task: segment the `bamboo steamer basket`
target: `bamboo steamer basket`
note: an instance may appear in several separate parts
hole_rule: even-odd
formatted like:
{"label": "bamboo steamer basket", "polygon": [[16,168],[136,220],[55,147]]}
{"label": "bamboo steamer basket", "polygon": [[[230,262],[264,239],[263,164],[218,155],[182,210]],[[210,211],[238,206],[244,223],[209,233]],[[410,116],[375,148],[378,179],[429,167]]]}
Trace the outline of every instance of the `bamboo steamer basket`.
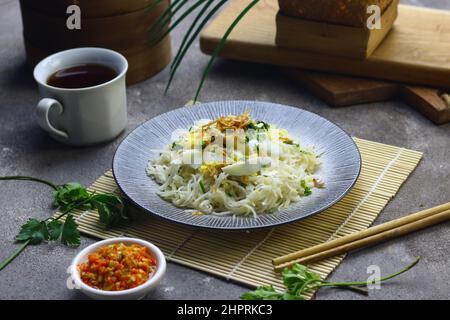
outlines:
{"label": "bamboo steamer basket", "polygon": [[[171,48],[170,37],[167,37],[156,46],[151,46],[149,30],[153,24],[167,7],[169,0],[153,8],[154,0],[81,0],[75,1],[65,0],[21,0],[24,42],[29,63],[33,66],[43,58],[55,52],[71,48],[92,46],[108,48],[122,53],[127,59],[129,63],[129,70],[127,74],[127,83],[131,84],[147,79],[160,71],[171,61]],[[66,26],[66,22],[69,15],[66,12],[67,7],[75,2],[81,7],[81,30],[69,30]]]}
{"label": "bamboo steamer basket", "polygon": [[80,6],[82,17],[94,18],[111,16],[124,14],[150,7],[154,2],[154,0],[21,0],[21,3],[29,8],[33,9],[34,11],[44,13],[48,15],[59,16],[64,15],[68,6],[75,4]]}

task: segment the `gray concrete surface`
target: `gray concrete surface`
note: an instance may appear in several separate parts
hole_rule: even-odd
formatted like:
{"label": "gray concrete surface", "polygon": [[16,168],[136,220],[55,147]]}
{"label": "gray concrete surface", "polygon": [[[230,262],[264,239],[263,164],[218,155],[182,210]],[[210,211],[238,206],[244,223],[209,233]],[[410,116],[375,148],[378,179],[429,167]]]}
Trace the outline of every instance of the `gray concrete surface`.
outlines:
{"label": "gray concrete surface", "polygon": [[[363,105],[339,109],[330,108],[285,78],[278,68],[221,60],[215,67],[203,91],[201,101],[236,99],[264,100],[298,106],[317,113],[337,123],[354,136],[422,151],[425,157],[420,165],[397,195],[380,216],[376,223],[387,221],[417,210],[450,201],[450,125],[436,126],[404,104],[396,101]],[[38,99],[38,91],[26,66],[21,34],[21,23],[18,1],[0,0],[0,175],[24,174],[43,177],[59,183],[76,180],[88,185],[110,167],[113,153],[124,136],[109,144],[86,148],[70,148],[54,142],[38,126],[34,117],[34,107]],[[366,279],[366,267],[373,264],[379,265],[383,274],[397,270],[418,256],[422,257],[421,263],[412,271],[372,292],[368,299],[450,299],[450,231],[447,223],[375,247],[350,254],[332,276],[330,280],[343,280]],[[0,273],[0,299],[76,299],[85,298],[80,294],[65,288],[66,269],[78,249],[70,249],[58,244],[31,246],[15,261]],[[152,79],[128,88],[129,132],[144,121],[166,111],[182,106],[192,97],[202,69],[208,60],[195,46],[181,67],[170,94],[164,98],[162,92],[168,76],[167,70]],[[17,247],[13,240],[20,225],[30,217],[44,218],[51,214],[50,189],[26,182],[1,182],[0,187],[0,260],[5,258]],[[149,299],[237,299],[247,288],[220,280],[208,275],[173,264],[169,264],[167,276],[163,283]],[[317,299],[364,299],[361,295],[325,288],[318,293]],[[412,0],[401,2],[450,9],[450,0]],[[96,241],[83,237],[80,249]],[[175,32],[174,42],[179,43],[181,33]]]}

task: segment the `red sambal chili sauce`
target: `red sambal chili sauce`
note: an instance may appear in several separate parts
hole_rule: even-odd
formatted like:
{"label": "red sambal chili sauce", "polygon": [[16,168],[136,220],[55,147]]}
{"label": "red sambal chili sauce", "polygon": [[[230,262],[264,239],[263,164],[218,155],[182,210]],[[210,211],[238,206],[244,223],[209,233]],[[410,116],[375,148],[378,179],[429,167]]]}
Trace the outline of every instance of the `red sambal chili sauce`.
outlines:
{"label": "red sambal chili sauce", "polygon": [[89,255],[86,262],[78,265],[81,279],[84,283],[94,288],[109,291],[119,291],[133,288],[143,284],[151,277],[155,270],[156,266],[156,260],[150,253],[147,247],[136,244],[126,245],[122,243],[117,243],[101,247],[97,250]]}

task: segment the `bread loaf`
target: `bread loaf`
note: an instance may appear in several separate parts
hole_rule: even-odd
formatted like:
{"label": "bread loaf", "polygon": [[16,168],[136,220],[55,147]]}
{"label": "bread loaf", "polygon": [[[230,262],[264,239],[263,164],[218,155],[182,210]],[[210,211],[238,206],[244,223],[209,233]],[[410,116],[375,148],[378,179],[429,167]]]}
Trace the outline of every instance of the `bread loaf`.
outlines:
{"label": "bread loaf", "polygon": [[382,13],[388,7],[392,0],[278,0],[281,13],[291,16],[306,19],[326,22],[357,27],[364,27],[369,16],[367,12],[367,7],[371,5],[378,5],[381,9]]}

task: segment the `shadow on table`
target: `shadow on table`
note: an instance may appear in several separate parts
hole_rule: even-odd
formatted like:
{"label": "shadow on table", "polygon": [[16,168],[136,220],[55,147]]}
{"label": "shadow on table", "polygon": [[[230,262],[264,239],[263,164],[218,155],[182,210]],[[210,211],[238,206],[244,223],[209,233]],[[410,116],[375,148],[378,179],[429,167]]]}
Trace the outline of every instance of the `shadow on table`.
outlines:
{"label": "shadow on table", "polygon": [[9,69],[4,71],[0,78],[0,80],[2,89],[9,90],[36,89],[36,93],[37,91],[37,86],[34,80],[33,75],[33,69],[27,64],[25,60],[20,64]]}
{"label": "shadow on table", "polygon": [[[267,100],[266,92],[260,88],[270,88],[270,92],[277,92],[281,101],[271,101],[276,102],[283,103],[283,97],[287,97],[291,96],[300,98],[305,95],[309,99],[317,99],[307,90],[290,76],[287,73],[285,67],[233,60],[219,59],[214,65],[208,77],[210,82],[217,82],[217,85],[223,85],[230,81],[230,86],[236,87],[237,82],[238,88],[242,88],[243,92],[239,96],[249,95],[248,100]],[[318,104],[321,101],[317,100]]]}

